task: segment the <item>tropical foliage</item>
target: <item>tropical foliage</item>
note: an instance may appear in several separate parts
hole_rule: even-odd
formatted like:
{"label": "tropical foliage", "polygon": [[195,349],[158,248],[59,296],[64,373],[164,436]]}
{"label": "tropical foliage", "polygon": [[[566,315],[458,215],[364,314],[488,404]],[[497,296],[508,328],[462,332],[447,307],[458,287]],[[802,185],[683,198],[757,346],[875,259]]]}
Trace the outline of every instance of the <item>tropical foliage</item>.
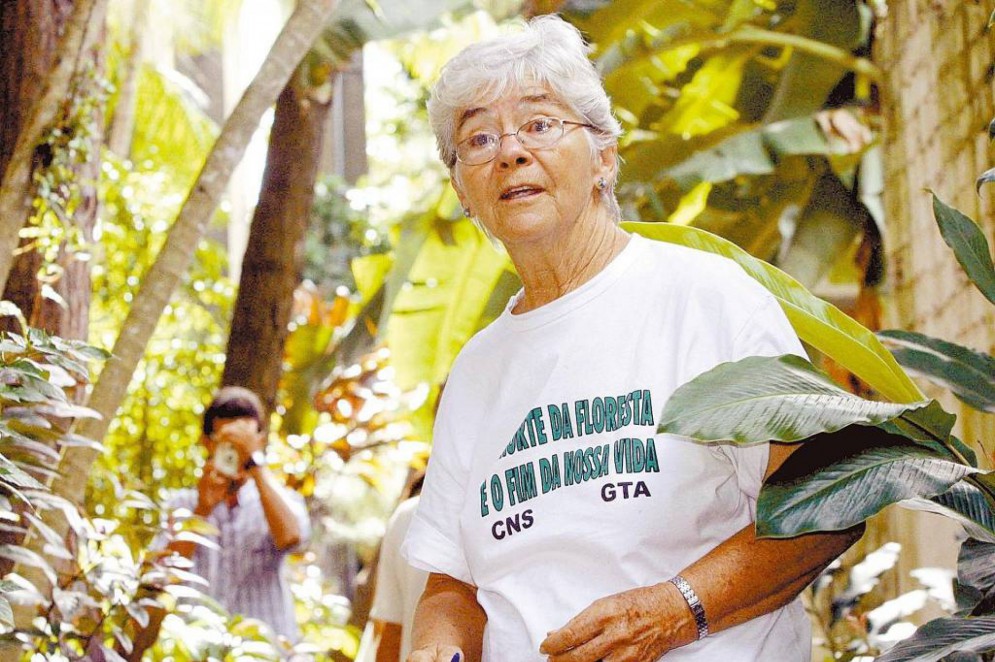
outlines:
{"label": "tropical foliage", "polygon": [[[683,434],[700,441],[745,444],[765,442],[804,442],[765,483],[757,502],[757,530],[760,535],[777,537],[853,527],[892,503],[943,514],[962,524],[968,537],[960,552],[957,615],[932,621],[876,659],[884,661],[937,660],[953,653],[970,656],[961,659],[990,659],[995,651],[995,579],[990,570],[995,560],[995,472],[980,467],[974,452],[951,433],[955,418],[932,400],[901,404],[869,401],[841,390],[802,357],[784,356],[768,358],[754,357],[716,367],[677,390],[661,415],[660,431]],[[951,388],[967,404],[989,411],[993,403],[983,388],[990,380],[993,357],[950,343],[904,332],[885,332],[884,340],[897,343],[896,358],[916,372]],[[934,211],[942,234],[973,282],[991,301],[995,273],[987,242],[976,223],[934,197]],[[846,367],[855,364],[844,356],[833,356]]]}

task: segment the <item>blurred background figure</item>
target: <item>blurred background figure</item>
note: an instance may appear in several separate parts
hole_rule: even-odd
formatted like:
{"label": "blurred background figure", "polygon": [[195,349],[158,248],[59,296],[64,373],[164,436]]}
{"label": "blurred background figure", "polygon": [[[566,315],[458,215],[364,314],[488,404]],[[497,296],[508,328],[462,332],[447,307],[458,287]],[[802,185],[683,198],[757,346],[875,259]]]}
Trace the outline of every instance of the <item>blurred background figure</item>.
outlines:
{"label": "blurred background figure", "polygon": [[402,495],[400,503],[388,522],[378,556],[374,594],[369,621],[355,662],[403,662],[410,652],[411,632],[415,608],[426,584],[428,573],[410,566],[400,554],[400,548],[418,504],[425,471],[420,469],[413,472]]}

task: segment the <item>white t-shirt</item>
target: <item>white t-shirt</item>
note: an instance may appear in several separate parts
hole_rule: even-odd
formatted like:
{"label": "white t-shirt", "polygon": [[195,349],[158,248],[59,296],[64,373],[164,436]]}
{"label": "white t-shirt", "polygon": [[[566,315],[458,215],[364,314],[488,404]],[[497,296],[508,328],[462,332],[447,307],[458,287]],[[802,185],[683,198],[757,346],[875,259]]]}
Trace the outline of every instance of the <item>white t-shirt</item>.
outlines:
{"label": "white t-shirt", "polygon": [[[754,520],[756,499],[769,456],[766,444],[741,449],[726,445],[707,446],[656,432],[657,419],[673,390],[717,364],[753,355],[804,354],[775,299],[729,259],[636,236],[598,276],[557,300],[524,314],[511,314],[512,303],[494,323],[473,337],[455,361],[438,413],[432,454],[420,504],[402,550],[412,565],[473,584],[487,617],[482,658],[490,662],[544,660],[537,649],[550,630],[558,629],[598,598],[667,580]],[[665,660],[809,662],[811,642],[810,625],[799,600],[784,608],[666,654]]]}
{"label": "white t-shirt", "polygon": [[412,627],[414,612],[427,580],[427,572],[410,566],[401,555],[401,547],[419,500],[418,496],[402,501],[389,520],[382,543],[377,571],[377,582],[370,617],[383,621],[402,625],[401,637],[400,660],[406,660],[410,650]]}

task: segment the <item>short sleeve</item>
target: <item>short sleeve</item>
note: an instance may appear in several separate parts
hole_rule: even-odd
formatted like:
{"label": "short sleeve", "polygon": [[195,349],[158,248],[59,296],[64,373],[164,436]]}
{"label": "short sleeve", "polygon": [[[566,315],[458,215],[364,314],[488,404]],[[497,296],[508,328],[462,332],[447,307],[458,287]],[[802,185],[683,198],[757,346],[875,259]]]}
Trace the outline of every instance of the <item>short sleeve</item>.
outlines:
{"label": "short sleeve", "polygon": [[298,491],[280,486],[280,492],[284,499],[297,523],[300,535],[300,539],[297,545],[281,551],[284,553],[294,553],[299,551],[304,548],[309,541],[311,536],[311,524],[309,515],[305,501],[302,495]]}
{"label": "short sleeve", "polygon": [[[764,301],[748,319],[734,339],[729,361],[737,361],[750,356],[777,356],[785,354],[793,354],[806,357],[806,353],[776,299],[764,291]],[[769,444],[761,444],[745,447],[738,447],[725,443],[717,448],[731,461],[736,471],[738,484],[754,506],[760,490],[769,459]]]}
{"label": "short sleeve", "polygon": [[433,448],[428,464],[421,498],[402,547],[402,555],[413,567],[432,573],[444,574],[467,583],[473,583],[463,549],[460,532],[459,517],[465,502],[466,483],[469,472],[469,458],[468,449],[459,445],[461,438],[456,429],[459,415],[460,402],[467,399],[464,393],[460,393],[461,381],[455,368],[445,389],[437,416],[433,436]]}

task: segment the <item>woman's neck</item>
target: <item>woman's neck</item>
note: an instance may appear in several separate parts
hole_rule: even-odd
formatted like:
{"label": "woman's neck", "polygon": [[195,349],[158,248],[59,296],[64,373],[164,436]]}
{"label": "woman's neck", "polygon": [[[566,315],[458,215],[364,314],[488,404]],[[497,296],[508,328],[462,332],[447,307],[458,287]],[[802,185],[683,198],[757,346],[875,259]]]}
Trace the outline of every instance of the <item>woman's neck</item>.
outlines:
{"label": "woman's neck", "polygon": [[566,233],[544,241],[531,242],[524,246],[509,246],[508,251],[523,283],[524,295],[515,305],[512,312],[517,314],[527,312],[559,298],[583,285],[603,270],[626,246],[630,237],[609,218],[605,217],[592,224],[578,224]]}

